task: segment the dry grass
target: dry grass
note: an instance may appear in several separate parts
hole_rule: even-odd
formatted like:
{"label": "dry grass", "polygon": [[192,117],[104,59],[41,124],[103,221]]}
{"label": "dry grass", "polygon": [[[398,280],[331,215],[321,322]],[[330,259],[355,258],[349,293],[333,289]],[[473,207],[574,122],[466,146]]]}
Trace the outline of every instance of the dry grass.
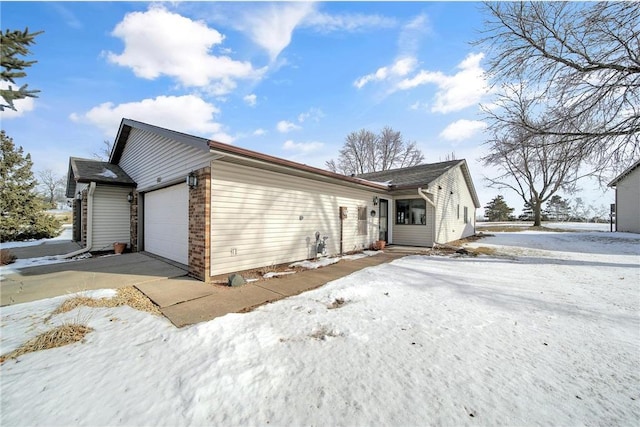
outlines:
{"label": "dry grass", "polygon": [[147,297],[137,289],[133,287],[126,287],[117,289],[117,293],[115,297],[111,298],[103,298],[97,299],[86,297],[77,296],[64,301],[61,305],[52,312],[48,319],[55,315],[71,311],[77,307],[82,306],[97,308],[104,308],[117,307],[127,305],[135,309],[148,312],[157,315],[161,315],[159,308]]}
{"label": "dry grass", "polygon": [[481,247],[477,247],[469,248],[470,247],[465,248],[472,256],[485,255],[495,255],[497,251],[493,248],[486,247],[480,246]]}
{"label": "dry grass", "polygon": [[0,249],[0,266],[8,265],[16,261],[16,256],[7,249]]}
{"label": "dry grass", "polygon": [[4,355],[0,356],[0,363],[4,363],[7,360],[16,358],[24,354],[54,348],[59,347],[77,342],[83,340],[86,334],[94,330],[86,325],[75,323],[66,323],[43,333],[28,341],[15,350]]}

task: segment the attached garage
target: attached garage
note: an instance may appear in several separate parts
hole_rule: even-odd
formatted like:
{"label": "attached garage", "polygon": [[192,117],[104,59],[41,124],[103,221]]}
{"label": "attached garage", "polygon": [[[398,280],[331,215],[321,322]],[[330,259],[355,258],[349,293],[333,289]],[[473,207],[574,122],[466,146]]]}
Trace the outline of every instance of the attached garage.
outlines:
{"label": "attached garage", "polygon": [[151,253],[188,265],[188,256],[189,250],[188,246],[189,196],[189,188],[184,183],[149,192],[144,194],[144,250]]}

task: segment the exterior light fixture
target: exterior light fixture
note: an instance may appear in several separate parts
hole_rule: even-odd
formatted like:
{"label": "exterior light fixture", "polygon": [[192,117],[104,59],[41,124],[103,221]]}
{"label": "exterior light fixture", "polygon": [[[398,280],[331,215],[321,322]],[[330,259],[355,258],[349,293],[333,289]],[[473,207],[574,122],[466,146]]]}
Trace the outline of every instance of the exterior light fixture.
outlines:
{"label": "exterior light fixture", "polygon": [[376,206],[378,205],[379,200],[377,196],[374,196],[373,199],[373,205]]}
{"label": "exterior light fixture", "polygon": [[130,203],[134,202],[133,201],[133,193],[131,192],[129,193],[128,193],[127,197],[127,201]]}
{"label": "exterior light fixture", "polygon": [[80,191],[79,191],[76,196],[77,201],[78,200],[81,200],[82,199],[82,195]]}
{"label": "exterior light fixture", "polygon": [[193,172],[191,172],[187,177],[187,183],[190,189],[191,188],[192,189],[197,187],[198,180],[196,174]]}

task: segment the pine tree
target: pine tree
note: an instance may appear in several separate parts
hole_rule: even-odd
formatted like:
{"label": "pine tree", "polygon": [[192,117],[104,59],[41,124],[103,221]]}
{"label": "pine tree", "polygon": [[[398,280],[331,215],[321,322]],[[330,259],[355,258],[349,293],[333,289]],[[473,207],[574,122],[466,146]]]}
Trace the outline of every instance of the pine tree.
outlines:
{"label": "pine tree", "polygon": [[502,196],[498,195],[492,200],[484,207],[485,211],[484,217],[490,222],[503,221],[507,221],[513,219],[512,215],[511,215],[514,209],[509,207]]}
{"label": "pine tree", "polygon": [[43,202],[34,190],[37,184],[32,171],[33,164],[29,153],[24,156],[22,147],[16,148],[12,140],[3,129],[0,133],[1,152],[0,161],[0,241],[8,241],[34,239],[54,237],[60,233],[60,224],[53,216],[45,214]]}
{"label": "pine tree", "polygon": [[571,209],[567,200],[562,199],[562,197],[558,195],[554,195],[547,203],[545,210],[545,212],[549,219],[556,221],[565,221],[569,218]]}
{"label": "pine tree", "polygon": [[[0,60],[2,68],[1,76],[2,82],[8,82],[15,85],[15,79],[26,77],[26,73],[23,70],[38,61],[26,61],[16,56],[25,56],[31,53],[27,47],[35,43],[35,37],[43,32],[29,33],[28,27],[24,31],[16,30],[12,31],[7,29],[4,33],[0,33],[0,43],[1,53]],[[14,101],[28,97],[37,97],[38,90],[27,90],[28,85],[24,84],[16,90],[10,85],[6,88],[0,88],[0,94],[6,104],[0,103],[0,111],[4,111],[5,107],[15,111]]]}

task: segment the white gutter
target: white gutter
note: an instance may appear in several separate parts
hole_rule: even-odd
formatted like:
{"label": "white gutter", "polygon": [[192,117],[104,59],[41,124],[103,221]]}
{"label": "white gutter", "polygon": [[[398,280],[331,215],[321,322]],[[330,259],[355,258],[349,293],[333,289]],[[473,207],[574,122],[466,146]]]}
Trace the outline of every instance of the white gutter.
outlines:
{"label": "white gutter", "polygon": [[64,259],[76,256],[90,251],[92,247],[92,237],[93,201],[93,197],[96,187],[96,182],[91,182],[88,189],[87,198],[87,239],[85,247],[73,252],[58,256],[58,259]]}
{"label": "white gutter", "polygon": [[436,206],[434,202],[430,199],[427,196],[424,192],[423,192],[421,187],[420,187],[416,190],[418,191],[418,195],[422,198],[433,207],[436,208]]}

